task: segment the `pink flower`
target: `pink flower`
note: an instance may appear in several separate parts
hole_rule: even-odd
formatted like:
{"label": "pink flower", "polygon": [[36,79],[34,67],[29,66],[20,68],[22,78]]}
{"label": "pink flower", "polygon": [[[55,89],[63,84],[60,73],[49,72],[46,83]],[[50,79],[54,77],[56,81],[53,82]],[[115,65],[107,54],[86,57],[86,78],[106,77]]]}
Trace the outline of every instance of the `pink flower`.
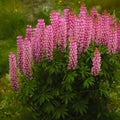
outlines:
{"label": "pink flower", "polygon": [[69,25],[69,21],[70,13],[69,9],[64,9],[64,17],[66,21],[67,27],[67,37],[68,37]]}
{"label": "pink flower", "polygon": [[77,66],[77,42],[74,40],[70,40],[69,49],[69,57],[68,70],[70,69],[75,70]]}
{"label": "pink flower", "polygon": [[92,26],[92,42],[94,45],[94,43],[98,44],[100,32],[101,32],[100,18],[100,16],[94,15],[92,18],[92,23],[93,21]]}
{"label": "pink flower", "polygon": [[18,36],[17,39],[17,50],[18,62],[18,66],[21,72],[23,71],[23,67],[22,69],[23,63],[23,40],[22,36]]}
{"label": "pink flower", "polygon": [[40,62],[43,58],[43,54],[45,49],[45,44],[44,46],[45,42],[45,26],[44,19],[39,19],[35,29],[34,28],[33,36],[31,44],[32,44],[32,53],[34,62],[36,63]]}
{"label": "pink flower", "polygon": [[38,31],[38,40],[40,41],[41,51],[42,53],[43,51],[42,47],[43,48],[44,48],[45,36],[45,24],[44,19],[38,19],[38,23],[37,23],[36,27]]}
{"label": "pink flower", "polygon": [[32,37],[32,29],[31,25],[27,25],[26,32],[26,39],[30,41],[31,41]]}
{"label": "pink flower", "polygon": [[77,33],[77,18],[75,14],[74,13],[71,13],[70,17],[69,15],[69,25],[68,38],[70,40],[74,40],[72,39],[76,40],[77,36],[76,37]]}
{"label": "pink flower", "polygon": [[53,47],[54,49],[53,42],[53,29],[51,25],[47,25],[49,26],[46,26],[46,58],[51,61],[53,58]]}
{"label": "pink flower", "polygon": [[95,18],[93,17],[98,16],[98,12],[96,8],[94,7],[92,7],[91,14],[92,18]]}
{"label": "pink flower", "polygon": [[85,32],[84,41],[83,40],[84,44],[83,47],[83,51],[86,52],[89,46],[91,41],[92,29],[92,21],[91,16],[87,15],[86,21],[86,25],[87,24],[85,28]]}
{"label": "pink flower", "polygon": [[107,45],[108,50],[108,54],[115,54],[117,51],[117,43],[118,45],[117,41],[118,43],[117,36],[117,29],[116,20],[114,19],[112,24],[111,25],[109,37]]}
{"label": "pink flower", "polygon": [[87,10],[85,4],[83,3],[80,8],[79,18],[80,17],[84,17],[85,19],[87,12]]}
{"label": "pink flower", "polygon": [[62,53],[63,52],[64,52],[66,47],[67,33],[67,28],[66,19],[65,18],[61,18],[60,21],[60,29],[59,33],[60,31],[59,36],[60,40],[59,43],[59,47]]}
{"label": "pink flower", "polygon": [[41,61],[43,57],[43,54],[40,49],[41,48],[39,40],[34,37],[33,37],[31,45],[32,49],[32,58],[35,64],[36,63],[37,63]]}
{"label": "pink flower", "polygon": [[120,23],[118,23],[117,32],[117,44],[118,42],[117,48],[117,52],[120,52]]}
{"label": "pink flower", "polygon": [[96,48],[94,52],[94,57],[92,61],[92,64],[91,73],[93,76],[97,76],[99,74],[101,65],[100,63],[101,61],[101,56],[99,50]]}
{"label": "pink flower", "polygon": [[83,4],[80,9],[80,12],[79,17],[77,21],[77,43],[78,55],[80,55],[83,51],[85,41],[84,41],[86,36],[86,32],[87,22],[87,11],[85,6]]}
{"label": "pink flower", "polygon": [[31,45],[30,41],[26,40],[25,40],[23,44],[23,72],[27,78],[31,79],[32,78],[31,69],[31,62],[32,58],[31,51]]}
{"label": "pink flower", "polygon": [[50,19],[53,30],[53,38],[54,48],[56,48],[58,43],[59,31],[59,25],[60,13],[58,12],[52,11],[50,15]]}
{"label": "pink flower", "polygon": [[18,90],[19,88],[18,80],[17,75],[17,71],[16,58],[14,54],[12,53],[10,53],[9,56],[9,70],[11,85],[13,90]]}
{"label": "pink flower", "polygon": [[105,11],[101,16],[101,37],[99,43],[101,45],[107,45],[108,39],[109,41],[110,30],[110,26],[111,22],[110,24],[111,20],[111,16]]}

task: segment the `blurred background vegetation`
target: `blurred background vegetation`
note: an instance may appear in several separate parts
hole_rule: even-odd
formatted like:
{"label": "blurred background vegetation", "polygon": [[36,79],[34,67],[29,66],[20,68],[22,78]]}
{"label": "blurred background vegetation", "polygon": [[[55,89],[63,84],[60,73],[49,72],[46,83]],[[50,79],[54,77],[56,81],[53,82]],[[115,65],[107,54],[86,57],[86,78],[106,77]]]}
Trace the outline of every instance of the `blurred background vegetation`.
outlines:
{"label": "blurred background vegetation", "polygon": [[[65,8],[74,9],[75,13],[79,13],[80,4],[84,1],[87,7],[88,11],[93,7],[91,6],[96,6],[96,7],[100,13],[105,9],[111,13],[111,14],[115,14],[117,17],[117,19],[120,19],[120,0],[0,0],[0,51],[0,120],[16,120],[16,118],[21,120],[21,119],[25,120],[29,119],[30,120],[30,112],[28,108],[23,107],[18,103],[16,103],[15,98],[15,93],[11,90],[9,81],[8,70],[8,53],[13,50],[15,54],[16,52],[16,36],[19,35],[25,35],[25,31],[26,27],[27,24],[31,24],[34,27],[37,22],[38,17],[39,18],[44,18],[47,25],[49,22],[49,14],[51,10],[56,10],[61,12]],[[118,85],[116,89],[112,90],[111,91],[111,95],[110,95],[112,103],[112,104],[108,106],[110,107],[111,111],[116,111],[116,114],[120,114],[120,86]],[[120,71],[117,72],[120,73]]]}

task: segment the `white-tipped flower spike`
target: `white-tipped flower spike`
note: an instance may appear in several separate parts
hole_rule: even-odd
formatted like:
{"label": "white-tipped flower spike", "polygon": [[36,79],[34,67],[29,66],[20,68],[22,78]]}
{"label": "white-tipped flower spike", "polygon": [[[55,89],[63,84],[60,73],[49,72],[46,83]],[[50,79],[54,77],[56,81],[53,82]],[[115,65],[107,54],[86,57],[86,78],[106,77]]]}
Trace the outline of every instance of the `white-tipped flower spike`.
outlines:
{"label": "white-tipped flower spike", "polygon": [[27,25],[26,32],[26,39],[30,41],[32,40],[32,26],[31,25]]}

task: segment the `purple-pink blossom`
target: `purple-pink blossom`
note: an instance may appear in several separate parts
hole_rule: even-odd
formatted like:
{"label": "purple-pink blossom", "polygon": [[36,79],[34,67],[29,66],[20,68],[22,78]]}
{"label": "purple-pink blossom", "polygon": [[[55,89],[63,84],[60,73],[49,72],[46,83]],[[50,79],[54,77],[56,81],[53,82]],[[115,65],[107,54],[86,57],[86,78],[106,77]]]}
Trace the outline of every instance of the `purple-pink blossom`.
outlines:
{"label": "purple-pink blossom", "polygon": [[23,65],[23,40],[22,36],[17,36],[17,52],[18,62],[18,66],[21,72],[23,71],[23,67],[22,69]]}
{"label": "purple-pink blossom", "polygon": [[27,78],[31,79],[32,77],[31,69],[32,65],[31,67],[32,58],[31,49],[31,44],[29,40],[25,40],[23,44],[23,72]]}
{"label": "purple-pink blossom", "polygon": [[32,37],[32,26],[31,25],[27,25],[26,32],[26,39],[30,41],[31,41]]}
{"label": "purple-pink blossom", "polygon": [[80,9],[79,18],[77,20],[77,43],[78,55],[80,55],[83,51],[85,40],[84,42],[86,35],[85,37],[86,33],[86,29],[87,25],[86,27],[87,23],[87,11],[85,6],[83,4]]}
{"label": "purple-pink blossom", "polygon": [[69,9],[64,9],[64,17],[66,21],[67,29],[67,37],[68,37],[69,25],[69,23],[70,11]]}
{"label": "purple-pink blossom", "polygon": [[117,20],[113,19],[113,22],[110,27],[110,32],[108,41],[107,46],[108,50],[108,54],[115,54],[117,51],[117,46],[118,48],[117,44],[118,46],[117,33],[117,28],[116,21]]}
{"label": "purple-pink blossom", "polygon": [[70,41],[69,46],[69,57],[68,70],[71,70],[69,69],[74,70],[75,70],[77,66],[77,60],[78,62],[77,57],[77,42],[74,40],[68,40]]}
{"label": "purple-pink blossom", "polygon": [[118,23],[117,30],[117,52],[120,52],[120,23]]}
{"label": "purple-pink blossom", "polygon": [[88,14],[86,18],[86,23],[87,25],[85,27],[85,34],[83,44],[83,51],[86,52],[89,47],[91,41],[92,31],[92,19],[90,15]]}
{"label": "purple-pink blossom", "polygon": [[52,11],[50,15],[50,19],[53,30],[53,40],[54,48],[56,48],[58,43],[59,31],[59,25],[60,13],[58,12]]}
{"label": "purple-pink blossom", "polygon": [[59,37],[59,49],[62,51],[60,52],[64,52],[66,47],[67,33],[67,26],[66,19],[65,18],[61,18],[60,20],[60,24]]}
{"label": "purple-pink blossom", "polygon": [[45,50],[45,26],[44,19],[38,19],[38,22],[35,29],[34,28],[33,37],[31,43],[32,49],[32,53],[34,62],[36,63],[40,62],[43,58],[43,54]]}
{"label": "purple-pink blossom", "polygon": [[19,88],[18,79],[17,75],[17,71],[16,58],[14,53],[13,55],[12,51],[9,55],[9,69],[10,79],[11,85],[13,90],[18,90]]}
{"label": "purple-pink blossom", "polygon": [[51,25],[47,25],[49,26],[46,26],[46,57],[49,61],[53,60],[53,51],[54,47],[53,36],[53,29]]}
{"label": "purple-pink blossom", "polygon": [[100,51],[96,48],[94,52],[94,58],[92,60],[92,66],[91,71],[91,75],[96,76],[99,74],[101,66],[100,61],[101,63],[101,56]]}
{"label": "purple-pink blossom", "polygon": [[69,17],[69,25],[68,36],[68,40],[74,39],[75,40],[76,40],[77,26],[77,18],[75,14],[76,13],[72,13],[72,11]]}

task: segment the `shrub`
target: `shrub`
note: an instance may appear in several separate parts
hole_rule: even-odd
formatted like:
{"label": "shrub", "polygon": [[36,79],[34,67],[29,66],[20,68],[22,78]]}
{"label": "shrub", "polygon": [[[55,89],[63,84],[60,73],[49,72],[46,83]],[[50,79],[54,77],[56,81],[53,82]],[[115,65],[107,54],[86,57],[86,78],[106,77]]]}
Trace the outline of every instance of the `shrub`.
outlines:
{"label": "shrub", "polygon": [[18,56],[17,58],[18,64],[16,67],[16,63],[15,56],[11,53],[14,57],[15,58],[9,57],[10,61],[10,77],[11,85],[14,86],[17,82],[16,75],[16,68],[18,66],[19,72],[19,83],[20,89],[18,86],[18,100],[21,101],[24,106],[28,107],[32,110],[34,119],[37,120],[41,119],[42,120],[83,120],[113,120],[114,118],[110,115],[110,111],[108,106],[110,101],[110,92],[114,84],[119,84],[118,69],[120,68],[119,57],[120,48],[119,47],[120,41],[119,37],[120,33],[120,27],[115,18],[110,15],[106,12],[100,15],[94,7],[91,11],[91,14],[88,14],[84,5],[81,5],[79,17],[75,15],[74,11],[69,11],[69,9],[64,9],[64,17],[61,17],[59,12],[51,11],[50,17],[51,25],[45,26],[44,19],[38,19],[38,22],[32,34],[32,27],[29,25],[27,26],[25,39],[21,36],[17,37]]}

